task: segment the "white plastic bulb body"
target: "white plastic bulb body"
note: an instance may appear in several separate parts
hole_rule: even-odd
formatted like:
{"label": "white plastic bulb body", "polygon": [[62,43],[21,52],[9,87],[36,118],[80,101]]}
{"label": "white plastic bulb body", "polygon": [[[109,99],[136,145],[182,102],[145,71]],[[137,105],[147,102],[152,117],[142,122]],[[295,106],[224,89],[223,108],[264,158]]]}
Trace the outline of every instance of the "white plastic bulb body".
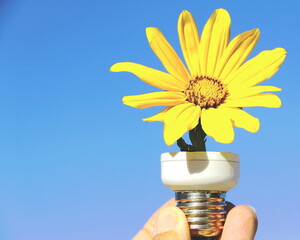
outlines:
{"label": "white plastic bulb body", "polygon": [[161,177],[163,184],[175,192],[175,198],[177,201],[177,205],[185,214],[189,224],[192,237],[200,236],[205,237],[212,237],[220,235],[224,225],[226,212],[224,208],[226,205],[225,200],[226,192],[233,188],[238,184],[239,176],[239,155],[227,152],[170,152],[161,154]]}

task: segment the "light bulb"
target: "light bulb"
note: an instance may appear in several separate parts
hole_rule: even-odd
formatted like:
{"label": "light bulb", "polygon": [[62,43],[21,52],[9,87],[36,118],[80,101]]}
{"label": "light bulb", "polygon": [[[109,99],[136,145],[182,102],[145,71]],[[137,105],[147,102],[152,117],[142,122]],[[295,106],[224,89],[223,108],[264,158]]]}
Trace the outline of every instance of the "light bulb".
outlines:
{"label": "light bulb", "polygon": [[185,213],[190,227],[191,237],[199,236],[210,237],[218,236],[222,231],[225,219],[225,212],[224,208],[226,204],[225,201],[226,192],[237,185],[239,177],[239,155],[227,152],[171,152],[161,154],[161,176],[163,184],[175,192],[175,198],[177,202],[177,206]]}

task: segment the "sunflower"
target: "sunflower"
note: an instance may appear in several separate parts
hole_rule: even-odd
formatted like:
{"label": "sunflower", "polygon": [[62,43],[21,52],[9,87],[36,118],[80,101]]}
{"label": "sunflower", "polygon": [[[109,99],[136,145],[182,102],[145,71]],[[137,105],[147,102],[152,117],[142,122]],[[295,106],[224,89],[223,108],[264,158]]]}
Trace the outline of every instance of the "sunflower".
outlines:
{"label": "sunflower", "polygon": [[260,107],[277,108],[281,106],[281,101],[279,97],[269,92],[281,91],[281,89],[273,86],[263,86],[258,84],[268,79],[276,73],[286,56],[286,50],[282,48],[276,48],[272,50],[263,51],[256,56],[246,62],[245,61],[257,43],[260,33],[258,28],[240,34],[229,42],[231,17],[225,9],[216,9],[205,24],[200,38],[192,13],[184,11],[180,14],[178,22],[178,32],[180,43],[186,67],[159,29],[152,27],[146,28],[146,33],[150,46],[168,72],[164,72],[138,64],[129,62],[122,62],[114,64],[110,70],[114,72],[128,72],[132,73],[145,82],[164,91],[123,97],[123,103],[129,106],[137,108],[144,108],[156,106],[166,106],[161,112],[143,120],[148,121],[164,121],[164,139],[167,145],[171,145],[177,140],[181,138],[185,132],[193,129],[200,124],[207,135],[222,143],[231,143],[234,139],[234,127],[242,128],[253,133],[259,131],[260,121],[242,109],[244,107]]}

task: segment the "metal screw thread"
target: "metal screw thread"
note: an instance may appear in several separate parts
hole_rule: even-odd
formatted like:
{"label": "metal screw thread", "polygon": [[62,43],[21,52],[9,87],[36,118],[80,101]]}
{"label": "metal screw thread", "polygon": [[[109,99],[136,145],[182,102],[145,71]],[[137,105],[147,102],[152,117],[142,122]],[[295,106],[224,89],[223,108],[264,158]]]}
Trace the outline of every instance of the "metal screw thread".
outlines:
{"label": "metal screw thread", "polygon": [[212,237],[220,235],[222,231],[225,219],[225,212],[224,208],[226,204],[225,201],[226,192],[210,191],[185,191],[183,192],[179,191],[175,193],[175,198],[177,201],[177,205],[185,214],[187,218],[189,225],[192,238],[193,237]]}

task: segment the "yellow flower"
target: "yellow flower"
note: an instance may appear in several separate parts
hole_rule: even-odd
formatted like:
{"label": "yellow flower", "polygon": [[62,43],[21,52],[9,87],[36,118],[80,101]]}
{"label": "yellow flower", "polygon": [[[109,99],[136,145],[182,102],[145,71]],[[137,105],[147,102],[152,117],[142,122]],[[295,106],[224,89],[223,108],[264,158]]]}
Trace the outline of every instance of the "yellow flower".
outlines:
{"label": "yellow flower", "polygon": [[259,120],[240,108],[245,107],[252,107],[256,106],[274,108],[281,107],[281,101],[278,96],[270,92],[282,90],[273,86],[256,86],[260,83],[268,79],[276,73],[285,58],[286,50],[282,48],[278,48],[262,52],[253,58],[244,63],[258,41],[260,33],[257,28],[243,33],[237,36],[229,42],[230,34],[230,17],[227,11],[223,9],[216,9],[205,25],[200,38],[197,27],[191,14],[187,11],[182,12],[178,21],[178,31],[181,48],[187,67],[187,69],[172,47],[159,30],[154,27],[147,28],[146,33],[150,46],[165,67],[168,73],[153,69],[136,63],[124,62],[114,64],[110,70],[114,72],[124,71],[133,73],[143,81],[164,91],[124,97],[122,103],[137,108],[145,108],[155,106],[168,106],[160,112],[144,121],[164,121],[164,138],[167,145],[171,145],[187,131],[196,127],[200,119],[202,127],[207,135],[222,143],[231,143],[234,139],[233,127],[239,127],[251,132],[257,132],[259,128]]}

